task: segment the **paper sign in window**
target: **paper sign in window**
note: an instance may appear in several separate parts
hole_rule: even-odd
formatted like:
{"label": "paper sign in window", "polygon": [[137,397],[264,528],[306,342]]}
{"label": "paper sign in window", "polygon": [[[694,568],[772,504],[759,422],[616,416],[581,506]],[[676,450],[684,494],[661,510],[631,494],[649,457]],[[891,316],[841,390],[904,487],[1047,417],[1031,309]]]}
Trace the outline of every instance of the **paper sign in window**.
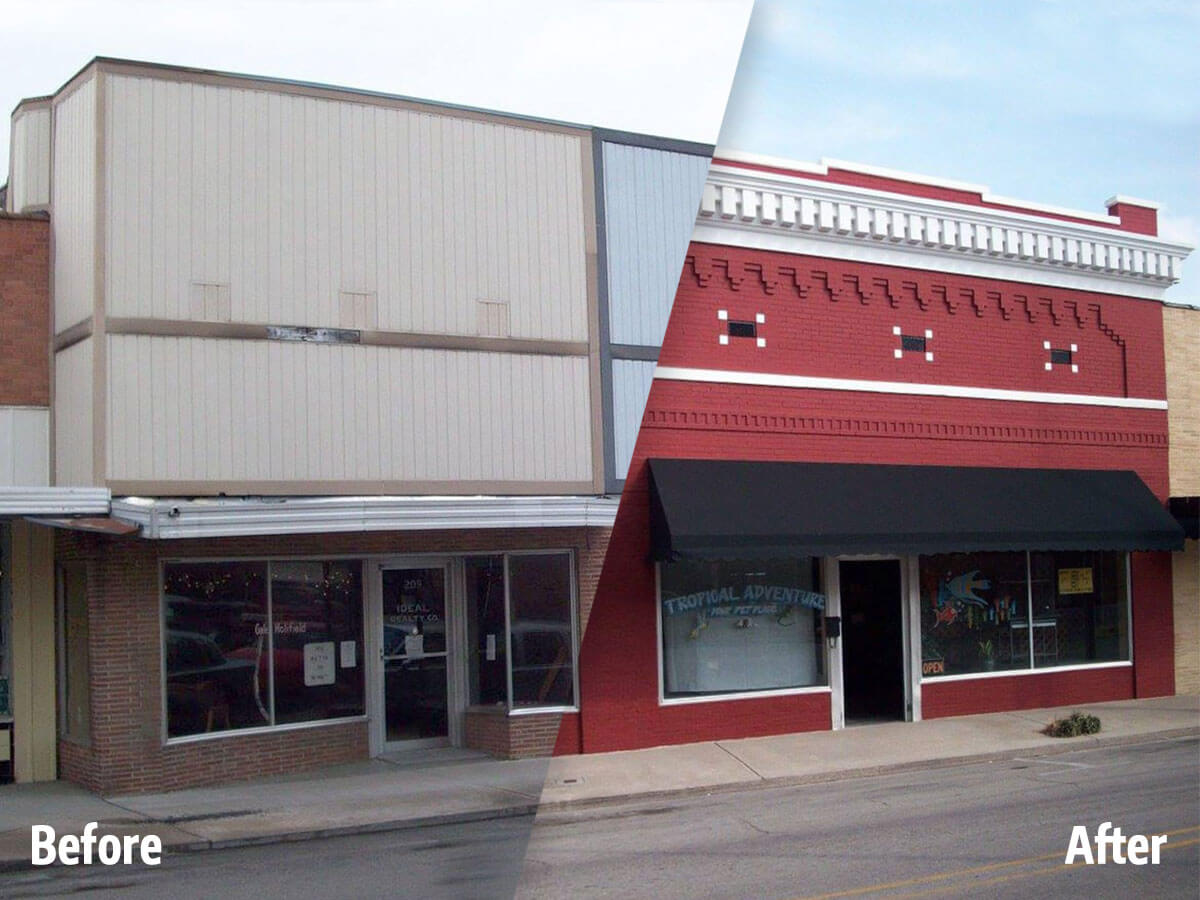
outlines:
{"label": "paper sign in window", "polygon": [[304,644],[304,686],[330,685],[335,683],[335,645],[333,641],[308,643]]}
{"label": "paper sign in window", "polygon": [[422,657],[424,654],[424,634],[410,634],[405,636],[404,644],[405,648],[405,655],[408,657]]}

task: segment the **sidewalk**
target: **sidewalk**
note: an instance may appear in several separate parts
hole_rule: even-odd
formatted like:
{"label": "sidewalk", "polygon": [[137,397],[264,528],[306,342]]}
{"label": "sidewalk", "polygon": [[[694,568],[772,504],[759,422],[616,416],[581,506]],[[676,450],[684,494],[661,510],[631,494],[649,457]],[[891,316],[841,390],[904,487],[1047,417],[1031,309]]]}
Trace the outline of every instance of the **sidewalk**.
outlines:
{"label": "sidewalk", "polygon": [[[0,787],[0,870],[27,867],[30,859],[30,825],[49,824],[58,832],[80,833],[87,822],[99,821],[101,833],[158,834],[170,851],[196,850],[531,814],[537,810],[649,798],[671,793],[724,790],[774,784],[797,784],[1022,755],[1039,755],[1149,739],[1200,735],[1200,696],[1179,696],[932,720],[927,722],[866,725],[835,732],[817,732],[548,759],[498,761],[470,751],[448,750],[403,754],[288,776],[164,793],[101,798],[65,782]],[[1039,731],[1050,719],[1077,709],[1098,714],[1104,728],[1099,735],[1069,739],[1047,738]]]}

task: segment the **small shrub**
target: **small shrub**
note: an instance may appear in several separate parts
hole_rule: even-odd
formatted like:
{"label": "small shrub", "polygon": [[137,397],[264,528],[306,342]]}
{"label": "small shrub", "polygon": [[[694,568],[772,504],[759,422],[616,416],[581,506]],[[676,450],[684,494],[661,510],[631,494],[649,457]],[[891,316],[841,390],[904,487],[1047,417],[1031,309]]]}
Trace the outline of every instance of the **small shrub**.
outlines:
{"label": "small shrub", "polygon": [[1093,715],[1076,712],[1070,716],[1052,721],[1042,732],[1053,737],[1073,737],[1098,733],[1101,729],[1100,719]]}

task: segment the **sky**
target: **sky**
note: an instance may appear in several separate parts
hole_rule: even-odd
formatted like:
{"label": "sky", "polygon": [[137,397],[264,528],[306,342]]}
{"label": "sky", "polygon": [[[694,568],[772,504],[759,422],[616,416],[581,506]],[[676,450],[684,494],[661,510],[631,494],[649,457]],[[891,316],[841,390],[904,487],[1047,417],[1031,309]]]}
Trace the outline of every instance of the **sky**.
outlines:
{"label": "sky", "polygon": [[[974,183],[1008,197],[1102,213],[1106,198],[1119,194],[1160,202],[1159,236],[1200,245],[1200,2],[1163,0],[1013,0],[971,3],[948,0],[757,0],[719,141],[723,147],[812,162],[828,157]],[[1192,254],[1180,283],[1165,292],[1168,301],[1200,304],[1200,255]]]}
{"label": "sky", "polygon": [[[7,116],[21,98],[52,93],[95,56],[102,55],[346,86],[612,128],[713,143],[717,135],[751,6],[751,0],[466,0],[307,0],[130,0],[102,3],[61,0],[7,0],[1,15],[5,45],[0,50],[0,108]],[[8,173],[8,129],[0,129],[0,182]]]}
{"label": "sky", "polygon": [[[4,11],[5,47],[0,53],[0,109],[9,110],[23,97],[51,93],[97,54],[348,86],[710,143],[719,140],[726,147],[807,161],[836,158],[985,185],[996,194],[1095,212],[1115,193],[1161,202],[1160,235],[1200,245],[1200,4],[1190,0],[1009,0],[999,3],[946,0],[756,0],[716,0],[442,0],[438,4],[414,0],[197,0],[97,2],[9,0]],[[1184,282],[1166,291],[1168,301],[1200,303],[1199,258],[1184,265]],[[9,165],[6,130],[0,129],[0,178]]]}

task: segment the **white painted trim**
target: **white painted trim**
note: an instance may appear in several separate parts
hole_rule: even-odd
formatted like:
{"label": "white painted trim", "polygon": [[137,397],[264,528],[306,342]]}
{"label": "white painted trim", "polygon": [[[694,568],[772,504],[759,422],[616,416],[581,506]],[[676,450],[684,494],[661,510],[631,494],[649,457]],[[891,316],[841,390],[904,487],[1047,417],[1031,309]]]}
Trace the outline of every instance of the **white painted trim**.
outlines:
{"label": "white painted trim", "polygon": [[660,698],[660,706],[672,706],[742,700],[767,698],[796,695],[831,693],[832,689],[828,686],[810,686],[806,687],[771,689],[723,694],[712,694],[694,697]]}
{"label": "white painted trim", "polygon": [[921,396],[939,396],[959,398],[1067,405],[1080,405],[1159,410],[1167,410],[1167,400],[1012,390],[953,385],[895,382],[756,372],[751,372],[664,366],[656,366],[654,378],[667,380],[805,389],[833,390]]}
{"label": "white painted trim", "polygon": [[1113,668],[1132,667],[1134,663],[1130,660],[1122,661],[1091,663],[1035,668],[1031,669],[1027,668],[1009,670],[924,677],[920,680],[922,684],[934,684],[943,682],[964,681],[978,679],[1018,676],[1043,675],[1061,672]]}
{"label": "white painted trim", "polygon": [[[693,232],[694,242],[838,259],[849,261],[1000,280],[1154,300],[1160,300],[1163,292],[1172,282],[1139,281],[1099,271],[1070,270],[1059,268],[1046,268],[1039,264],[1017,259],[996,260],[925,246],[892,247],[876,243],[866,244],[853,236],[821,233],[775,233],[752,230],[726,222],[698,221]],[[1171,268],[1177,281],[1183,257],[1179,255]]]}
{"label": "white painted trim", "polygon": [[579,713],[579,705],[571,706],[559,705],[561,706],[555,706],[523,707],[510,709],[506,711],[506,715],[510,717],[516,717],[541,714],[556,714]]}
{"label": "white painted trim", "polygon": [[[1120,218],[1111,215],[1012,198],[992,193],[988,186],[923,174],[826,157],[822,157],[817,164],[729,149],[717,148],[713,153],[714,158],[752,165],[760,165],[790,170],[798,174],[828,175],[829,169],[837,169],[917,184],[979,194],[983,202],[1012,206],[1035,211],[1069,216],[1119,226]],[[1117,195],[1104,202],[1106,209],[1118,201],[1157,210],[1162,207],[1158,203]]]}
{"label": "white painted trim", "polygon": [[1,486],[0,491],[0,517],[11,516],[109,515],[111,495],[107,488],[84,487],[17,487]]}
{"label": "white painted trim", "polygon": [[418,497],[378,496],[374,497],[292,497],[275,500],[232,499],[228,498],[189,500],[126,497],[112,501],[112,515],[142,525],[142,537],[153,539],[363,531],[544,527],[612,527],[620,498],[581,496],[552,497]]}

